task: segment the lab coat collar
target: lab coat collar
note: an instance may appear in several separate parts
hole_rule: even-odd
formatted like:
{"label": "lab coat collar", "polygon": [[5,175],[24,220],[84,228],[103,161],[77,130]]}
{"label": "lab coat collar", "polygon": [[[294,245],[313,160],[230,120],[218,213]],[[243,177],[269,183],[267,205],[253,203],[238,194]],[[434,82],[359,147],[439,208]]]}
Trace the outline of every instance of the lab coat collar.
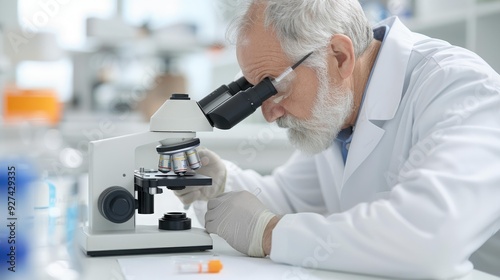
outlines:
{"label": "lab coat collar", "polygon": [[380,120],[384,121],[392,119],[395,115],[399,106],[401,100],[407,66],[414,43],[412,32],[396,17],[391,17],[378,24],[375,28],[379,26],[387,25],[389,29],[378,55],[372,74],[366,89],[364,100],[359,113],[345,168],[343,179],[343,185],[379,143],[385,131],[372,121]]}
{"label": "lab coat collar", "polygon": [[380,23],[375,27],[387,25],[389,28],[388,33],[379,52],[377,62],[374,66],[369,84],[367,85],[364,104],[362,105],[368,120],[388,120],[393,118],[400,104],[407,66],[414,43],[412,32],[396,17],[392,17]]}

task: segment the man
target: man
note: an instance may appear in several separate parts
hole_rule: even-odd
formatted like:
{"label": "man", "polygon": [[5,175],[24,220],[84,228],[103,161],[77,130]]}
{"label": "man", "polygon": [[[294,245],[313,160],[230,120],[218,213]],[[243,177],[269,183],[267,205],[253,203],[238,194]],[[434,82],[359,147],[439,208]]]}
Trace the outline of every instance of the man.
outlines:
{"label": "man", "polygon": [[[275,78],[285,69],[312,51],[311,55],[295,71],[295,78],[273,98],[263,104],[262,109],[265,119],[287,129],[290,141],[299,149],[288,162],[275,170],[271,176],[262,176],[250,170],[242,170],[207,150],[199,151],[207,164],[199,172],[213,177],[213,186],[187,189],[175,192],[185,204],[209,199],[204,223],[208,232],[218,234],[237,250],[251,256],[269,256],[273,261],[300,266],[401,278],[446,278],[464,275],[474,268],[469,260],[472,253],[476,268],[500,275],[500,236],[496,233],[500,227],[500,77],[478,56],[466,50],[411,32],[396,18],[390,18],[371,30],[357,0],[269,0],[251,2],[235,22],[237,56],[243,75],[254,85],[266,77]],[[251,192],[260,191],[257,197]]]}

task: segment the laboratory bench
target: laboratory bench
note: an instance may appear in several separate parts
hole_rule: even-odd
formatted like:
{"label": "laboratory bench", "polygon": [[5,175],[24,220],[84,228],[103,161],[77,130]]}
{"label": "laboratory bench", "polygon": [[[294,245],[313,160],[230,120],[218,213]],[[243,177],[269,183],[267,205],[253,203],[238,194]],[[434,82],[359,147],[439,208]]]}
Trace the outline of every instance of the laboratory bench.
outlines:
{"label": "laboratory bench", "polygon": [[[75,262],[73,277],[58,278],[68,280],[74,279],[89,280],[116,280],[129,279],[134,273],[138,273],[136,279],[201,279],[205,278],[230,279],[337,279],[355,280],[386,279],[370,276],[302,268],[276,263],[267,258],[253,258],[247,257],[231,248],[225,241],[216,235],[212,235],[214,244],[213,249],[208,251],[177,254],[158,254],[103,257],[88,257],[80,250],[74,250],[72,257]],[[269,173],[274,166],[278,166],[289,157],[293,150],[288,143],[286,133],[282,130],[267,124],[257,123],[247,123],[236,127],[229,131],[202,132],[197,135],[205,146],[217,152],[224,158],[228,158],[236,162],[241,166],[251,167],[265,173]],[[148,130],[148,123],[137,121],[128,123],[102,117],[96,117],[99,121],[73,118],[70,122],[63,122],[58,128],[61,133],[66,145],[78,148],[81,142],[81,150],[91,140],[95,140]],[[207,258],[215,255],[220,259],[225,267],[218,274],[189,275],[176,273],[175,268],[172,264],[174,259],[179,257],[190,258]],[[155,213],[162,213],[170,211],[183,211],[183,206],[177,198],[170,192],[166,192],[162,197],[162,203],[155,203]],[[80,202],[83,206],[87,204],[88,179],[86,175],[80,175],[78,181]],[[500,278],[475,270],[461,280],[500,280]],[[157,224],[158,215],[136,215],[138,224]],[[64,271],[66,262],[54,262],[46,265],[60,271]],[[188,212],[188,216],[195,218],[194,211],[191,207]],[[200,225],[193,220],[193,226],[201,227]],[[86,166],[88,162],[83,159],[82,166]],[[48,256],[54,252],[47,252]],[[124,275],[123,267],[127,271]],[[83,208],[82,215],[86,212]]]}
{"label": "laboratory bench", "polygon": [[[196,253],[120,256],[116,257],[86,257],[82,251],[79,258],[82,266],[82,280],[105,280],[146,279],[150,280],[161,279],[327,279],[350,280],[365,280],[388,279],[378,277],[304,268],[275,263],[268,258],[253,258],[245,256],[230,247],[222,238],[212,234],[214,250]],[[218,274],[179,274],[169,259],[181,256],[206,258],[215,255],[223,264],[223,268]],[[499,280],[500,278],[473,269],[473,271],[459,280]],[[127,279],[123,273],[119,261],[124,266],[129,274]]]}

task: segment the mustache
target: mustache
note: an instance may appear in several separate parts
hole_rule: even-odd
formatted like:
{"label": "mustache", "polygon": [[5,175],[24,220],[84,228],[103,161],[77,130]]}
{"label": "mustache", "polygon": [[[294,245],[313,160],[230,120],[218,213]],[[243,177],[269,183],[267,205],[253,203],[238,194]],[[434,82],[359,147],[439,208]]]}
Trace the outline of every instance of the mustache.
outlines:
{"label": "mustache", "polygon": [[291,116],[286,115],[281,117],[276,120],[276,125],[277,123],[278,127],[288,129],[293,128],[297,128],[302,126],[302,123],[293,117]]}
{"label": "mustache", "polygon": [[281,117],[279,117],[276,121],[277,126],[281,128],[290,128],[289,124],[288,124],[284,118],[286,117],[283,116]]}
{"label": "mustache", "polygon": [[313,119],[309,119],[301,120],[289,115],[286,115],[279,118],[275,121],[278,127],[286,129],[292,129],[304,131],[306,130],[321,131],[327,130],[328,128],[324,126],[322,126],[322,123],[318,123],[313,117]]}

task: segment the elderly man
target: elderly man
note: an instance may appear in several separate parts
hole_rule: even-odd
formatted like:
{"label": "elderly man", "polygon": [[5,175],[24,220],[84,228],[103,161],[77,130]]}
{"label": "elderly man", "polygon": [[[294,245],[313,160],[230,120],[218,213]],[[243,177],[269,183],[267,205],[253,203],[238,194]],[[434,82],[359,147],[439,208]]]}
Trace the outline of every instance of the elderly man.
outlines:
{"label": "elderly man", "polygon": [[[247,80],[254,85],[266,77],[275,78],[286,68],[313,52],[296,70],[292,80],[261,106],[266,120],[287,129],[290,141],[299,150],[270,176],[262,176],[251,170],[242,170],[207,150],[199,152],[207,163],[199,172],[213,177],[212,187],[191,188],[175,192],[185,204],[208,200],[205,223],[208,232],[218,234],[239,252],[258,257],[269,255],[273,261],[308,267],[394,277],[417,278],[444,278],[464,275],[473,268],[471,261],[480,269],[499,274],[500,237],[496,233],[500,227],[500,76],[474,53],[410,31],[396,18],[391,18],[371,29],[357,0],[262,0],[249,2],[234,24],[238,61]],[[260,188],[258,198],[252,192]]]}

